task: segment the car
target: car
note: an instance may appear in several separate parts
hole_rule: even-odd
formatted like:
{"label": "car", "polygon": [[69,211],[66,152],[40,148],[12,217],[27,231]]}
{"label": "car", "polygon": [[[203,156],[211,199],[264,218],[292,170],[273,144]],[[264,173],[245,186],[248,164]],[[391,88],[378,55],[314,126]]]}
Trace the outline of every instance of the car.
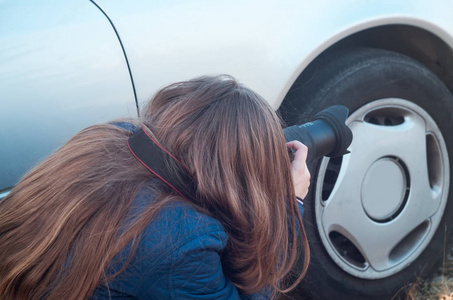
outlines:
{"label": "car", "polygon": [[295,298],[309,296],[315,299],[391,299],[413,281],[430,276],[445,258],[451,244],[453,213],[451,187],[453,136],[453,22],[450,0],[405,0],[283,1],[270,0],[218,1],[195,0],[143,1],[69,0],[63,1],[4,0],[0,2],[0,92],[2,107],[0,111],[0,198],[4,198],[27,170],[59,147],[71,136],[86,126],[121,117],[138,117],[143,104],[160,88],[167,84],[207,74],[230,74],[263,96],[289,126],[310,121],[317,112],[332,105],[340,104],[349,108],[350,114],[346,122],[354,135],[349,154],[339,158],[322,158],[311,163],[312,186],[305,202],[304,220],[311,249],[311,261],[307,277],[293,293]]}

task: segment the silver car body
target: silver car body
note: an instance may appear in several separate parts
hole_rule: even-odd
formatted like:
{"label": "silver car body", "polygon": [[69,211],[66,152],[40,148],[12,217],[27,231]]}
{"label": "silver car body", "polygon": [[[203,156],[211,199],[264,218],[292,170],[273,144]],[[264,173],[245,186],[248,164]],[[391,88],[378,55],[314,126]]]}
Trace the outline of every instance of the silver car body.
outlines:
{"label": "silver car body", "polygon": [[451,15],[451,1],[357,1],[353,0],[337,1],[159,1],[78,1],[22,0],[24,1],[0,1],[0,92],[2,103],[0,114],[0,190],[5,194],[27,170],[64,143],[68,138],[83,127],[118,117],[137,116],[135,100],[141,105],[147,101],[155,91],[166,84],[206,74],[229,73],[261,94],[275,109],[279,107],[291,85],[309,63],[323,51],[343,39],[363,30],[389,24],[408,25],[425,30],[438,37],[453,48],[453,19]]}

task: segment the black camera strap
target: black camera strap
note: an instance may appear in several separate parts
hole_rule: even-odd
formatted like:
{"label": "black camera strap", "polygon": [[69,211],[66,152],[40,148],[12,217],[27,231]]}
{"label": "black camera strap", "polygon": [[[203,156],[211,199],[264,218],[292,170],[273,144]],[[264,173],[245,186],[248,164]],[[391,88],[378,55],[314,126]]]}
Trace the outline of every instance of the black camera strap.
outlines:
{"label": "black camera strap", "polygon": [[142,128],[133,133],[128,140],[128,146],[130,151],[137,159],[144,166],[173,190],[181,196],[192,201],[195,200],[196,192],[196,186],[192,176],[186,166],[164,148],[156,141]]}

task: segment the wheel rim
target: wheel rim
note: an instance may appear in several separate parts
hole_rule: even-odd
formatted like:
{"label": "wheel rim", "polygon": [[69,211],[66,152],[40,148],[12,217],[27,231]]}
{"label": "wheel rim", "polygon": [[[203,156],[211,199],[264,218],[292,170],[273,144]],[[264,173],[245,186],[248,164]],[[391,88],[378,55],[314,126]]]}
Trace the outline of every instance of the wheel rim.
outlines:
{"label": "wheel rim", "polygon": [[349,150],[352,152],[342,158],[324,158],[321,163],[316,188],[315,206],[316,220],[321,238],[325,248],[335,263],[348,273],[359,278],[372,279],[384,278],[397,273],[415,260],[428,245],[436,230],[443,215],[447,200],[449,184],[449,163],[445,142],[438,127],[426,111],[411,102],[400,99],[382,99],[371,102],[354,112],[346,122],[353,132],[354,138]]}

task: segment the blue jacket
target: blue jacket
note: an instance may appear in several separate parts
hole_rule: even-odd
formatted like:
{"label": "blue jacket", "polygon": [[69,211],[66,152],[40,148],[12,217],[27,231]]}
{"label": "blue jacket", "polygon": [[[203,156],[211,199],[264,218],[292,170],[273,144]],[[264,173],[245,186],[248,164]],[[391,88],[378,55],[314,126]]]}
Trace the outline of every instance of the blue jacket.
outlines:
{"label": "blue jacket", "polygon": [[[224,276],[221,261],[221,257],[227,243],[228,237],[219,221],[195,210],[191,205],[181,201],[175,201],[162,209],[144,231],[138,249],[125,270],[106,285],[97,286],[91,299],[265,299],[269,298],[270,290],[255,295],[240,295],[234,285]],[[123,263],[127,260],[129,247],[120,252],[105,273],[110,275],[120,270]],[[136,199],[137,205],[135,209],[140,210],[148,203],[153,200],[153,195],[143,194]]]}

